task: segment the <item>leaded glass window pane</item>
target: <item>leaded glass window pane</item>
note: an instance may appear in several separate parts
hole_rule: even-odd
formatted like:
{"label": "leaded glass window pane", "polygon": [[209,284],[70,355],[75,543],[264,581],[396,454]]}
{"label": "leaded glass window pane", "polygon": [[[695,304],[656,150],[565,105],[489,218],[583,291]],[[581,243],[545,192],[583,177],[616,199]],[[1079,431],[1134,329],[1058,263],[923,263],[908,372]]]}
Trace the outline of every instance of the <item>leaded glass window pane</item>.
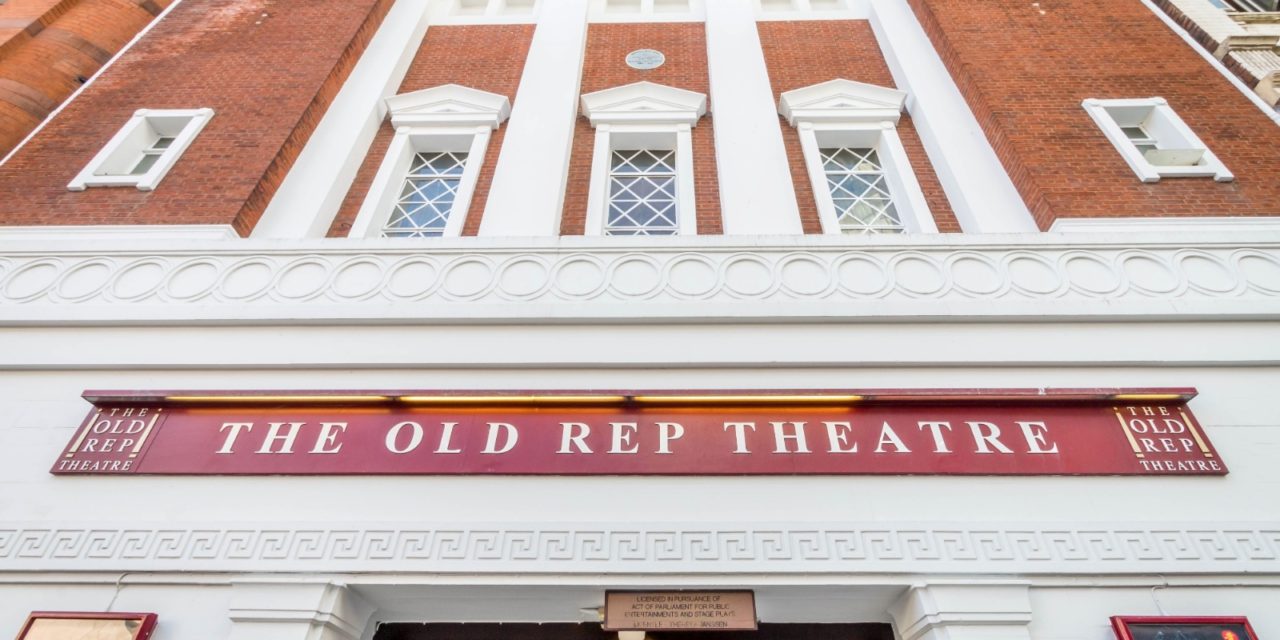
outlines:
{"label": "leaded glass window pane", "polygon": [[450,215],[465,166],[468,154],[464,152],[424,152],[415,154],[413,158],[389,220],[382,233],[386,237],[442,237]]}
{"label": "leaded glass window pane", "polygon": [[843,234],[901,233],[904,229],[895,207],[881,162],[875,149],[842,147],[820,149],[823,168],[834,205],[838,225]]}
{"label": "leaded glass window pane", "polygon": [[604,235],[675,235],[678,229],[677,222],[675,150],[642,150],[616,150],[611,154],[607,216]]}

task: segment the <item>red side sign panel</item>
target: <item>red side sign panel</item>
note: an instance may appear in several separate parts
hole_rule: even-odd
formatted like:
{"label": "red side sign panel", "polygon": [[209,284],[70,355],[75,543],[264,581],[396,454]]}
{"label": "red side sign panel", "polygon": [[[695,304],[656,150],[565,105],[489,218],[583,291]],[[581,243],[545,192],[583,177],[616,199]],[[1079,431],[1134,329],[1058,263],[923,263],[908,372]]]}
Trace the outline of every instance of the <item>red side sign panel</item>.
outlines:
{"label": "red side sign panel", "polygon": [[98,401],[51,470],[54,474],[283,474],[306,475],[357,474],[736,475],[779,474],[1148,475],[1225,475],[1226,467],[1184,400],[1145,402],[1086,401],[933,401],[917,398],[909,402],[873,401],[837,406],[700,406],[692,399],[687,406],[468,406],[418,407],[395,402],[346,406],[299,403],[265,406],[259,402],[192,405],[162,401]]}

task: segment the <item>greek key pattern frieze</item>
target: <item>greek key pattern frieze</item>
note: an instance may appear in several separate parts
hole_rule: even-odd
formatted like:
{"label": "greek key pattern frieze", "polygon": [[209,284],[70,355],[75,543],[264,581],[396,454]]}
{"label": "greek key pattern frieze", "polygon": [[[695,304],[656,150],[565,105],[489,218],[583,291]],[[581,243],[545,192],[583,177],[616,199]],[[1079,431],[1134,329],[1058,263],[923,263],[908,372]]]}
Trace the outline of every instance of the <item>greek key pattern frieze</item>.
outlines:
{"label": "greek key pattern frieze", "polygon": [[1033,528],[963,529],[814,527],[810,528],[590,528],[528,529],[499,527],[463,528],[276,529],[251,527],[135,528],[12,528],[0,530],[0,566],[41,568],[115,566],[171,567],[195,570],[243,564],[268,570],[321,569],[507,571],[516,566],[534,570],[561,571],[599,570],[670,571],[723,570],[734,567],[755,571],[938,570],[949,566],[961,570],[993,567],[1021,571],[1096,571],[1102,564],[1118,570],[1154,571],[1168,565],[1201,572],[1247,567],[1252,571],[1280,572],[1280,528],[1247,527],[1208,529]]}

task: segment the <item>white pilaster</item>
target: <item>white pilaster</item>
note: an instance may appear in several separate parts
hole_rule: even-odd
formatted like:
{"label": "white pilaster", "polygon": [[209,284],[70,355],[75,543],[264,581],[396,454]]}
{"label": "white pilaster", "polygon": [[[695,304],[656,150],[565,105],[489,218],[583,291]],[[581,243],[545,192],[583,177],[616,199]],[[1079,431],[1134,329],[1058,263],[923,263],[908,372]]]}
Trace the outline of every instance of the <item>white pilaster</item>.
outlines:
{"label": "white pilaster", "polygon": [[778,118],[754,16],[754,3],[743,0],[708,0],[706,4],[706,32],[711,99],[724,234],[799,234],[803,232]]}
{"label": "white pilaster", "polygon": [[1029,625],[1032,617],[1027,583],[996,583],[992,584],[933,584],[912,586],[890,609],[898,640],[1030,640]]}
{"label": "white pilaster", "polygon": [[233,624],[230,640],[361,640],[375,607],[343,585],[324,581],[298,582],[283,581],[234,582],[229,614]]}
{"label": "white pilaster", "polygon": [[588,0],[555,0],[541,3],[540,13],[498,159],[492,184],[479,230],[481,236],[558,236],[577,110],[577,104],[586,37]]}
{"label": "white pilaster", "polygon": [[970,233],[1014,233],[1039,231],[1036,223],[941,59],[905,0],[879,0],[871,4],[871,24],[898,88],[908,92],[907,108],[963,231]]}
{"label": "white pilaster", "polygon": [[428,3],[417,0],[400,0],[393,5],[272,199],[250,236],[257,238],[291,238],[322,237],[326,234],[385,115],[384,98],[395,94],[420,46],[428,25]]}

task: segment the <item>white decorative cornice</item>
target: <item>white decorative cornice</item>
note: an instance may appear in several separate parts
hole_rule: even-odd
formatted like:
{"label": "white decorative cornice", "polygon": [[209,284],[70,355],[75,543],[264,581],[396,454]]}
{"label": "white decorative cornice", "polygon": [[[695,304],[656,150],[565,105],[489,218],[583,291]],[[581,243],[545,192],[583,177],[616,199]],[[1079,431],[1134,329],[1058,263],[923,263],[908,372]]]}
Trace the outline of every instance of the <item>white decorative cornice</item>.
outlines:
{"label": "white decorative cornice", "polygon": [[438,322],[484,318],[492,321],[623,319],[763,318],[781,322],[817,318],[1053,319],[1116,318],[1272,318],[1280,316],[1280,235],[1247,230],[1239,233],[1032,234],[1020,236],[933,235],[878,237],[858,241],[826,236],[653,238],[457,239],[268,242],[264,241],[112,242],[83,241],[59,243],[0,242],[0,324],[115,322],[182,323],[223,318],[291,322],[300,317],[341,321],[375,318]]}
{"label": "white decorative cornice", "polygon": [[127,242],[133,240],[157,240],[176,241],[199,240],[237,240],[241,237],[230,224],[148,224],[144,225],[66,225],[0,226],[0,242],[17,241],[29,244],[51,242],[81,241],[90,242]]}
{"label": "white decorative cornice", "polygon": [[510,104],[507,97],[454,84],[448,84],[390,97],[385,100],[394,127],[409,126],[486,126],[495,129],[510,115]]}
{"label": "white decorative cornice", "polygon": [[1213,217],[1189,217],[1158,217],[1057,218],[1051,226],[1051,232],[1090,233],[1153,233],[1184,232],[1203,233],[1232,232],[1236,233],[1253,232],[1274,234],[1280,231],[1280,216],[1264,216],[1233,218]]}
{"label": "white decorative cornice", "polygon": [[348,572],[583,573],[690,574],[747,571],[757,573],[993,573],[1097,575],[1103,565],[1108,574],[1182,573],[1280,575],[1280,531],[1274,524],[1218,523],[1214,526],[1106,524],[957,525],[816,523],[769,526],[726,523],[654,523],[638,527],[633,523],[465,524],[438,525],[379,523],[356,526],[294,524],[283,526],[212,524],[49,525],[12,523],[0,529],[0,566],[11,571],[181,571]]}
{"label": "white decorative cornice", "polygon": [[706,94],[661,85],[646,81],[643,81],[582,95],[582,112],[593,125],[633,123],[662,124],[694,124],[706,111]]}
{"label": "white decorative cornice", "polygon": [[907,94],[899,90],[843,79],[833,80],[782,93],[779,102],[779,112],[793,126],[800,122],[820,123],[825,122],[853,123],[858,122],[898,122]]}

